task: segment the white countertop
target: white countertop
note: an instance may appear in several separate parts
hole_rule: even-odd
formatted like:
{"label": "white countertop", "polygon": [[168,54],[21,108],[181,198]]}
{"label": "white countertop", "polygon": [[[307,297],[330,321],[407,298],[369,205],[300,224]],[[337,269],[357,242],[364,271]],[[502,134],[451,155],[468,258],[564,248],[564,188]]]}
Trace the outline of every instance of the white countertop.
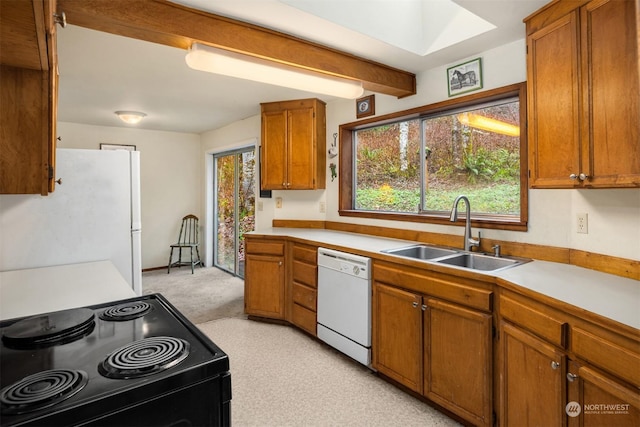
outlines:
{"label": "white countertop", "polygon": [[131,287],[120,274],[111,261],[99,261],[86,263],[0,272],[0,320],[34,315],[48,312],[86,306],[135,297],[135,293]]}
{"label": "white countertop", "polygon": [[[534,260],[534,261],[504,270],[488,274],[504,279],[516,285],[635,328],[640,329],[640,281],[566,264]],[[399,248],[416,242],[321,229],[285,228],[271,228],[258,231],[252,234],[293,237],[313,241],[320,245],[324,243],[343,247],[347,252],[349,248],[375,253],[388,249]]]}

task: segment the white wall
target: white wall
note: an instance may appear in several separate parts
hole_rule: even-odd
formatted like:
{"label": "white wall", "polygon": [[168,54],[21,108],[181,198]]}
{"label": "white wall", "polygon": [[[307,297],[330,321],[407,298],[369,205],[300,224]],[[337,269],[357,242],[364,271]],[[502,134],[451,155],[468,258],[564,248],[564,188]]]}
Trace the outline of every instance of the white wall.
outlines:
{"label": "white wall", "polygon": [[[529,190],[529,228],[527,232],[513,232],[497,230],[483,230],[483,235],[490,238],[585,250],[592,252],[640,260],[640,189],[605,190]],[[272,219],[303,219],[337,221],[388,227],[463,235],[459,227],[353,218],[343,218],[338,215],[338,179],[331,182],[328,163],[337,162],[336,158],[327,160],[327,190],[307,191],[273,191],[273,197],[283,197],[283,208],[276,209],[272,199],[257,199],[263,203],[263,210],[256,213],[256,229],[270,227]],[[483,90],[495,88],[521,82],[526,80],[525,40],[520,40],[455,62],[482,56],[483,66]],[[424,71],[417,75],[418,94],[402,99],[376,93],[376,116],[430,104],[447,99],[446,66]],[[260,124],[259,115],[203,135],[203,150],[227,147],[250,138],[260,139]],[[355,121],[355,102],[351,100],[339,100],[327,104],[327,150],[331,144],[340,124]],[[577,234],[575,227],[576,213],[589,213],[589,234]],[[319,212],[319,201],[326,201],[327,214]]]}
{"label": "white wall", "polygon": [[141,156],[141,203],[142,229],[142,269],[167,266],[169,253],[169,245],[177,240],[181,218],[190,212],[202,218],[201,196],[203,192],[202,177],[202,164],[200,160],[200,135],[192,134],[97,126],[58,122],[58,135],[63,139],[57,143],[59,148],[74,148],[99,149],[101,143],[135,145]]}

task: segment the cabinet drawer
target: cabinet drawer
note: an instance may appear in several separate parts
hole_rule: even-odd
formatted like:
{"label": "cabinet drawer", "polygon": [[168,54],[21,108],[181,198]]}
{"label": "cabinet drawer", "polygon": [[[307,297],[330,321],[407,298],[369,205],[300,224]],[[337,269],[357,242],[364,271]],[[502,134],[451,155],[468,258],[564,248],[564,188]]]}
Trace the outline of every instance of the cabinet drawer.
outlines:
{"label": "cabinet drawer", "polygon": [[316,313],[301,306],[297,304],[293,304],[292,313],[292,323],[304,330],[308,332],[314,336],[316,336],[316,332],[317,322]]}
{"label": "cabinet drawer", "polygon": [[316,312],[317,302],[317,293],[315,290],[294,282],[292,290],[294,303],[300,304],[310,310]]}
{"label": "cabinet drawer", "polygon": [[296,244],[293,249],[293,256],[294,260],[298,260],[306,262],[310,264],[317,265],[317,252],[315,247],[298,245]]}
{"label": "cabinet drawer", "polygon": [[285,245],[284,242],[276,241],[261,241],[247,240],[246,245],[246,252],[253,254],[260,254],[277,255],[284,256],[284,249]]}
{"label": "cabinet drawer", "polygon": [[545,339],[551,343],[559,347],[566,347],[567,326],[567,323],[556,319],[523,303],[502,295],[500,298],[500,316],[516,323],[526,329]]}
{"label": "cabinet drawer", "polygon": [[314,288],[317,288],[317,266],[294,260],[293,263],[293,280]]}
{"label": "cabinet drawer", "polygon": [[373,274],[374,280],[419,293],[441,298],[452,302],[456,302],[462,305],[480,310],[489,311],[493,310],[493,292],[487,289],[477,288],[460,283],[438,277],[430,277],[425,274],[408,271],[403,267],[400,266],[391,268],[378,264],[374,263]]}
{"label": "cabinet drawer", "polygon": [[605,339],[590,332],[574,326],[571,331],[571,348],[576,355],[593,364],[627,381],[636,387],[640,387],[640,357],[639,353],[640,349],[638,343],[633,343],[634,350],[626,348]]}

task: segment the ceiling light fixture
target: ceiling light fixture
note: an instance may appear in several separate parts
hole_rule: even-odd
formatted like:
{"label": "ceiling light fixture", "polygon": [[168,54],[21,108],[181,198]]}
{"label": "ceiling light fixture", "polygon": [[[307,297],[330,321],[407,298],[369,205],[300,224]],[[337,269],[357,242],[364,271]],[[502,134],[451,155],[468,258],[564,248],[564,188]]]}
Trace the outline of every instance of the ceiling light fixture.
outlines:
{"label": "ceiling light fixture", "polygon": [[471,113],[462,113],[457,115],[458,120],[465,125],[479,129],[498,133],[510,136],[520,136],[520,127],[518,126],[477,114]]}
{"label": "ceiling light fixture", "polygon": [[186,56],[186,64],[193,69],[249,80],[301,90],[350,99],[354,99],[360,97],[365,92],[360,81],[341,79],[283,65],[278,63],[231,52],[196,43],[193,43]]}
{"label": "ceiling light fixture", "polygon": [[116,111],[115,114],[124,122],[128,124],[136,124],[140,122],[146,115],[145,113],[133,111]]}

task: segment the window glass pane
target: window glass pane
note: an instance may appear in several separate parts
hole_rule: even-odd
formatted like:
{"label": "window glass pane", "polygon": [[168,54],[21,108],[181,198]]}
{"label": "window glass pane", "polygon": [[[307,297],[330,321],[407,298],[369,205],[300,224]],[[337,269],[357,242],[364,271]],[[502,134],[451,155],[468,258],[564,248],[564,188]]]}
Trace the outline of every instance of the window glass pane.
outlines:
{"label": "window glass pane", "polygon": [[447,211],[451,209],[451,204],[457,195],[462,194],[467,195],[471,201],[471,207],[474,213],[520,215],[520,167],[519,102],[516,98],[498,104],[425,119],[424,123],[425,163],[425,205],[423,209],[429,211]]}
{"label": "window glass pane", "polygon": [[420,204],[420,164],[421,124],[419,119],[416,119],[355,131],[355,193],[354,208],[360,210],[364,210],[418,213]]}
{"label": "window glass pane", "polygon": [[[490,104],[447,112],[416,119],[378,126],[354,131],[355,149],[355,191],[354,208],[358,210],[412,213],[429,212],[434,213],[450,211],[453,200],[460,194],[467,195],[472,202],[471,207],[475,214],[520,216],[520,171],[519,98],[511,98]],[[424,164],[421,165],[421,145],[424,144]],[[421,191],[423,203],[421,207]]]}

